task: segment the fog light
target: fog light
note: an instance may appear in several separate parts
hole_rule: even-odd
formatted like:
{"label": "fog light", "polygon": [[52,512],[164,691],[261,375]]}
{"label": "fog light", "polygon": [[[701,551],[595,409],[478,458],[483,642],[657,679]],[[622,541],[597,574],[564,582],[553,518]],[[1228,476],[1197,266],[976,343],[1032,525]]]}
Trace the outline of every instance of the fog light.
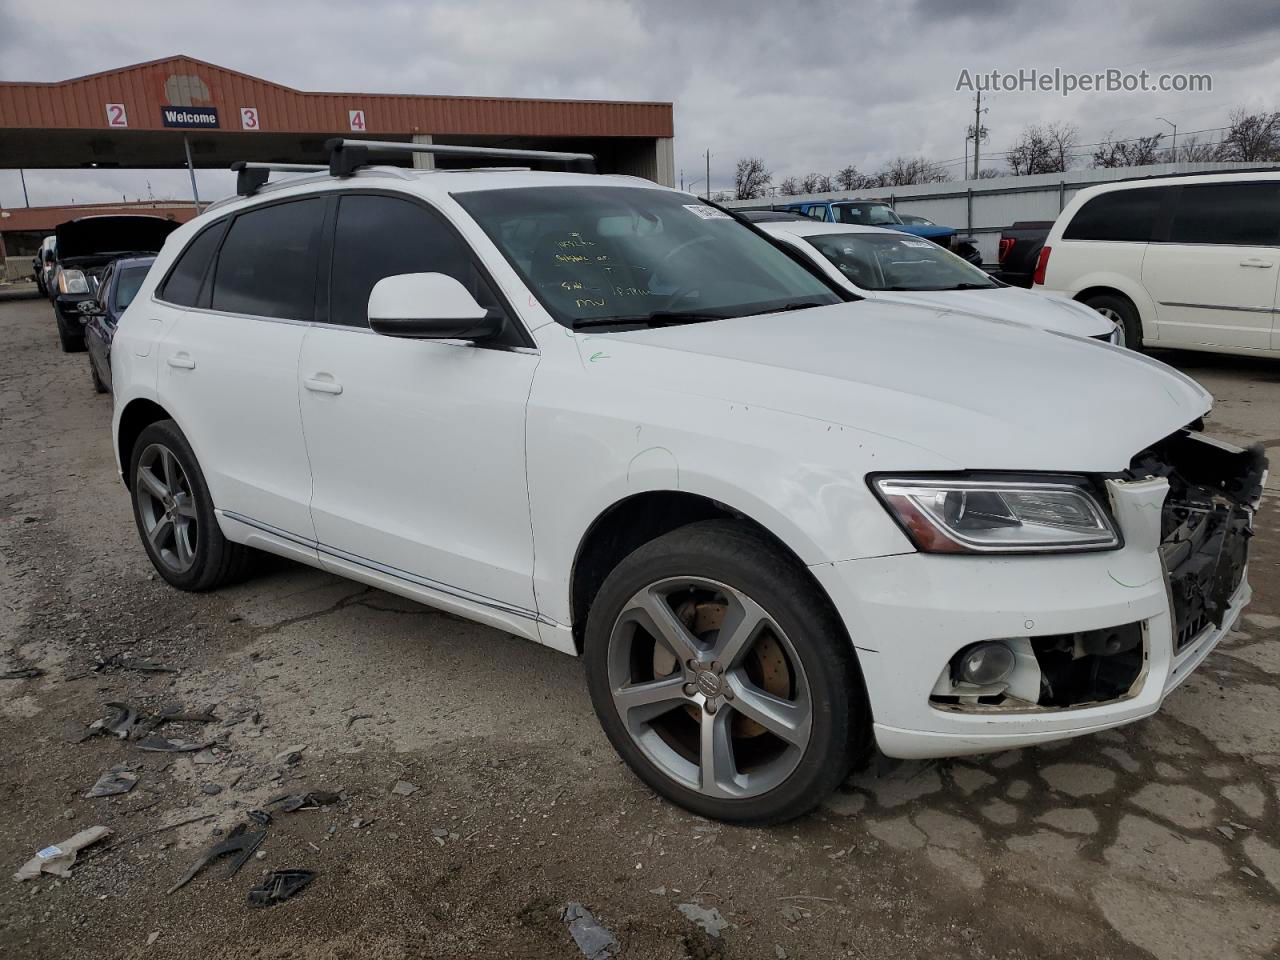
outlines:
{"label": "fog light", "polygon": [[960,653],[957,659],[959,680],[979,686],[987,686],[999,683],[1007,679],[1012,673],[1016,663],[1013,651],[1002,643],[988,641],[975,644]]}

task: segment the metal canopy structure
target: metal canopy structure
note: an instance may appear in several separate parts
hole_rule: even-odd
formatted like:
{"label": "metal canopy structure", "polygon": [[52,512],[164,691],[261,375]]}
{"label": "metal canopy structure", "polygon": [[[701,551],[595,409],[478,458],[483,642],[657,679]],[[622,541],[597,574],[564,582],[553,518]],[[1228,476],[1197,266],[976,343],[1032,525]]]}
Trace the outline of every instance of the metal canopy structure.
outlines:
{"label": "metal canopy structure", "polygon": [[0,82],[0,168],[72,168],[79,167],[168,168],[188,166],[199,168],[226,168],[234,161],[326,163],[325,141],[333,137],[594,154],[602,171],[634,174],[670,185],[673,181],[673,112],[671,103],[472,97],[301,91],[186,56],[177,56],[54,83]]}

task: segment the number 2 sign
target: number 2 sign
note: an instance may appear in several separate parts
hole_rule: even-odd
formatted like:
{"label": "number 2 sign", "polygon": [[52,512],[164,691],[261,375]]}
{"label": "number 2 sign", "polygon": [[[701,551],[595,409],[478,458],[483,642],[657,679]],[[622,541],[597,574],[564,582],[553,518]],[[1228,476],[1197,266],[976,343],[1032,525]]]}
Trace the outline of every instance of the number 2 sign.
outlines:
{"label": "number 2 sign", "polygon": [[260,130],[260,122],[258,113],[255,107],[240,107],[240,116],[242,129],[249,131],[256,131]]}
{"label": "number 2 sign", "polygon": [[350,130],[362,132],[366,129],[365,113],[363,110],[349,110],[348,113]]}
{"label": "number 2 sign", "polygon": [[116,103],[105,104],[108,126],[127,128],[128,124],[126,109],[124,104]]}

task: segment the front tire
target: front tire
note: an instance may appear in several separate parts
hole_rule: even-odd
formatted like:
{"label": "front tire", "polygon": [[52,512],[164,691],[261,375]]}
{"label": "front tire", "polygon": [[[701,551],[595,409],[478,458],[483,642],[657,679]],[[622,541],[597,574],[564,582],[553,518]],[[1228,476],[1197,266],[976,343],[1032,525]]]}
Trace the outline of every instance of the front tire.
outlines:
{"label": "front tire", "polygon": [[1141,351],[1143,347],[1141,322],[1136,308],[1128,298],[1118,294],[1099,294],[1084,300],[1085,304],[1122,327],[1125,338],[1124,346],[1136,351]]}
{"label": "front tire", "polygon": [[173,420],[162,420],[145,427],[135,443],[129,462],[129,476],[136,524],[142,543],[157,572],[172,586],[189,591],[207,591],[244,578],[252,553],[247,547],[227,540],[218,526],[212,501],[203,474],[186,438]]}
{"label": "front tire", "polygon": [[778,823],[807,813],[838,785],[870,743],[870,717],[861,676],[849,638],[829,602],[794,559],[756,530],[735,521],[713,520],[688,525],[636,549],[611,572],[592,605],[587,622],[584,657],[592,704],[613,746],[643,782],[668,799],[700,815],[738,823]]}
{"label": "front tire", "polygon": [[94,389],[96,393],[101,394],[107,393],[109,389],[101,377],[91,355],[89,358],[89,365],[91,373],[91,378]]}

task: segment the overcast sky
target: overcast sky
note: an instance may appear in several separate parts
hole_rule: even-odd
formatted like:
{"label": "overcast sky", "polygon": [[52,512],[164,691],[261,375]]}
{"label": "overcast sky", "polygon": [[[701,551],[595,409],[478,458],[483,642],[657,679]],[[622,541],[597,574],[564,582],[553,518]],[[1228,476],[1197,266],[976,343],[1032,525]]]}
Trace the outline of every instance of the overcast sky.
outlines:
{"label": "overcast sky", "polygon": [[[1280,109],[1280,2],[1276,0],[1086,0],[1054,5],[1007,0],[797,0],[765,3],[754,0],[370,0],[314,3],[232,0],[188,5],[111,0],[64,0],[55,6],[6,0],[0,4],[0,80],[53,81],[181,53],[304,90],[609,99],[668,100],[675,104],[677,165],[688,180],[702,176],[702,151],[710,148],[712,188],[728,186],[736,157],[760,155],[778,180],[811,171],[831,172],[850,163],[869,173],[896,155],[926,155],[959,177],[966,125],[972,121],[972,95],[955,89],[960,70],[1016,72],[1019,67],[1090,72],[1108,69],[1212,73],[1213,91],[1193,94],[1111,94],[997,93],[987,98],[991,154],[1004,150],[1027,122],[1059,120],[1077,123],[1083,143],[1169,130],[1154,117],[1164,115],[1186,131],[1222,126],[1232,106]],[[32,204],[119,199],[124,194],[186,197],[190,189],[182,171],[111,172],[30,171],[27,180]],[[16,171],[0,171],[0,206],[23,203]],[[221,195],[233,189],[228,174],[202,172],[202,194]]]}

